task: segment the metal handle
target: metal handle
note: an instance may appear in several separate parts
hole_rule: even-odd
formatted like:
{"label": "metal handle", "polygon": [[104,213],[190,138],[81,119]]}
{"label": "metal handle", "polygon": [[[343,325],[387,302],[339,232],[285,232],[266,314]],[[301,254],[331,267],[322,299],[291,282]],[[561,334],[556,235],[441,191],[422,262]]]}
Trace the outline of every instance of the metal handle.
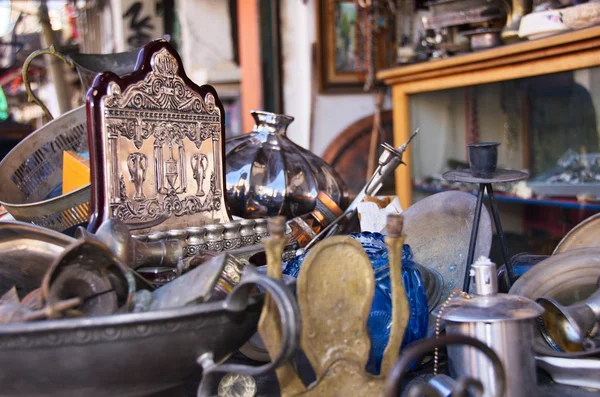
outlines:
{"label": "metal handle", "polygon": [[[462,335],[446,335],[438,338],[430,338],[416,342],[408,346],[402,353],[390,372],[385,384],[385,397],[398,397],[400,394],[400,388],[406,372],[412,362],[438,347],[450,345],[468,345],[476,348],[486,355],[491,360],[494,371],[495,381],[498,387],[494,397],[500,397],[504,396],[506,381],[505,371],[503,366],[496,353],[488,346],[484,343],[476,339]],[[481,386],[480,382],[471,378],[460,378],[458,382],[457,388],[452,395],[458,397],[468,396],[467,389],[471,386]],[[432,390],[425,385],[415,386],[416,390],[408,395],[431,395]]]}
{"label": "metal handle", "polygon": [[44,104],[33,92],[31,89],[29,80],[28,76],[28,72],[30,65],[35,58],[41,55],[47,54],[52,55],[58,58],[66,63],[72,68],[76,67],[75,66],[74,62],[68,58],[57,52],[54,45],[53,45],[48,48],[38,50],[31,53],[27,58],[24,63],[22,73],[23,81],[28,97],[28,101],[36,104],[41,107],[45,115],[52,121],[53,117],[46,106]]}
{"label": "metal handle", "polygon": [[[227,372],[254,376],[266,373],[273,370],[293,357],[299,345],[300,331],[301,325],[299,311],[296,301],[291,293],[284,283],[259,273],[255,267],[248,265],[244,270],[241,281],[227,297],[226,306],[229,311],[240,312],[247,308],[250,291],[254,285],[259,285],[268,291],[276,304],[280,315],[282,330],[282,341],[280,349],[277,355],[270,363],[259,366],[252,366],[237,364],[218,364],[214,362],[212,353],[206,353],[199,357],[197,361],[203,368],[203,376],[218,372]],[[200,389],[204,388],[201,382]]]}

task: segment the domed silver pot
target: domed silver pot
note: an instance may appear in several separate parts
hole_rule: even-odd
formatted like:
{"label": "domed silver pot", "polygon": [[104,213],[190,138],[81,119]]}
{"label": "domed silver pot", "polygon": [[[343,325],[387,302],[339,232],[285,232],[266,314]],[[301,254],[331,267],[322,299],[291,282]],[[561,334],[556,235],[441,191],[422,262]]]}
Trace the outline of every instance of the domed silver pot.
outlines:
{"label": "domed silver pot", "polygon": [[317,192],[324,191],[343,209],[347,206],[348,195],[345,184],[332,167],[319,157],[296,144],[286,137],[286,129],[295,118],[289,116],[260,111],[252,111],[255,125],[252,132],[226,140],[226,174],[227,202],[233,215],[252,219],[278,215],[285,215],[288,219],[311,212],[315,208]]}

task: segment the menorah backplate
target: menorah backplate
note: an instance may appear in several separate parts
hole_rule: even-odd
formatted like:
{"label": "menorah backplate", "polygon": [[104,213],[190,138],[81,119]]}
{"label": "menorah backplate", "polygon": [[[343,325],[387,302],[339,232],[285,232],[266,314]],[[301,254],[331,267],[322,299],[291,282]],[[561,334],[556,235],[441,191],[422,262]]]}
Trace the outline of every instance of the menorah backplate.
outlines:
{"label": "menorah backplate", "polygon": [[87,97],[88,128],[92,169],[92,217],[89,228],[93,232],[106,219],[117,218],[130,225],[147,223],[153,225],[141,232],[163,231],[201,225],[226,222],[230,220],[224,194],[223,150],[224,146],[224,110],[214,88],[207,85],[197,86],[185,74],[179,55],[165,40],[157,40],[145,46],[140,53],[135,72],[121,79],[109,71],[97,77]]}

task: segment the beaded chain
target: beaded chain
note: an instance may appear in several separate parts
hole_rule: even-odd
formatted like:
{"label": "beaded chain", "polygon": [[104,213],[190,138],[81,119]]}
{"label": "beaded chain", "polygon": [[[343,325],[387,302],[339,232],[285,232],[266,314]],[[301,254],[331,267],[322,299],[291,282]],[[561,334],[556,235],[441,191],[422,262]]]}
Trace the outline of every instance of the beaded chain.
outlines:
{"label": "beaded chain", "polygon": [[[438,339],[440,335],[441,329],[441,319],[444,311],[453,299],[458,295],[462,297],[467,299],[471,299],[471,296],[467,293],[459,289],[455,289],[450,295],[444,303],[440,308],[436,317],[436,322],[435,329],[436,339]],[[437,346],[434,351],[434,375],[438,375],[438,367],[439,349]]]}

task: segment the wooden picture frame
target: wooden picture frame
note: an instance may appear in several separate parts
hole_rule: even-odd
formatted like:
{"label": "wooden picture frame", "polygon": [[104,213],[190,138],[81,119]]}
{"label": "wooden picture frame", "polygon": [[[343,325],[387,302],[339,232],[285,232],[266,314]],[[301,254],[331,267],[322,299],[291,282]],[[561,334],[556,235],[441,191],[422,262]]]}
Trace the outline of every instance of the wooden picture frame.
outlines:
{"label": "wooden picture frame", "polygon": [[[361,36],[364,37],[364,30],[358,26],[358,6],[354,0],[316,0],[317,22],[317,63],[319,92],[324,94],[347,93],[362,93],[365,80],[364,66],[358,55],[357,46]],[[390,47],[394,45],[389,39],[389,29],[379,33],[376,40],[377,50],[376,69],[382,69],[392,66],[388,58]]]}

